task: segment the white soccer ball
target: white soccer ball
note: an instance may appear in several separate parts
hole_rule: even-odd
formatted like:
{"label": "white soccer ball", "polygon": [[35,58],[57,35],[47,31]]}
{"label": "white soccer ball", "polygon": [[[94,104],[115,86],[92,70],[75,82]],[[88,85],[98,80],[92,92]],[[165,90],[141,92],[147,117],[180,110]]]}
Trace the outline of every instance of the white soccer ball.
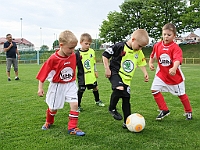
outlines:
{"label": "white soccer ball", "polygon": [[137,113],[132,113],[134,114],[129,115],[126,120],[126,125],[129,131],[134,132],[140,132],[144,129],[145,125],[145,120],[143,116],[141,114]]}

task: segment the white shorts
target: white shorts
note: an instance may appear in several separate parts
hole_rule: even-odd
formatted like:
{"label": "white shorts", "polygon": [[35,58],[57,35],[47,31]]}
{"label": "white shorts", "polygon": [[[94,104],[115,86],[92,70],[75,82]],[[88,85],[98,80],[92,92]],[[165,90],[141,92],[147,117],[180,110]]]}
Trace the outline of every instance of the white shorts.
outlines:
{"label": "white shorts", "polygon": [[70,103],[71,102],[78,102],[77,93],[78,87],[77,89],[76,81],[72,81],[74,82],[65,83],[65,84],[58,83],[54,83],[50,82],[46,96],[46,102],[49,108],[54,110],[61,109],[64,107],[64,103],[66,102]]}
{"label": "white shorts", "polygon": [[165,83],[164,83],[156,74],[152,84],[151,89],[152,90],[163,92],[169,92],[174,95],[181,96],[179,95],[184,95],[185,93],[185,86],[184,81],[179,84],[173,85],[169,85]]}

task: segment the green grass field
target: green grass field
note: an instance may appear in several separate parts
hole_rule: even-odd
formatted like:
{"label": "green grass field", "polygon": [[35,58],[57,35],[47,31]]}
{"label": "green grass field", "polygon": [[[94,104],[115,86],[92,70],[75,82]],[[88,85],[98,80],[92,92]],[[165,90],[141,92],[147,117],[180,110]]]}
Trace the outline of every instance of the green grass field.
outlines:
{"label": "green grass field", "polygon": [[[0,109],[1,113],[0,122],[0,150],[51,150],[55,149],[60,150],[141,150],[154,150],[158,149],[167,150],[190,150],[199,149],[200,145],[200,132],[199,128],[200,122],[200,113],[199,108],[200,104],[199,97],[199,86],[200,80],[199,75],[200,69],[200,65],[183,65],[182,68],[186,78],[186,92],[190,98],[193,109],[193,120],[187,121],[183,115],[183,107],[178,97],[172,95],[168,93],[164,94],[166,101],[171,112],[172,113],[161,121],[156,121],[155,119],[158,114],[157,110],[157,106],[150,91],[150,87],[155,73],[148,70],[150,78],[148,83],[143,82],[143,76],[141,70],[137,69],[131,85],[131,105],[132,113],[137,112],[143,115],[146,121],[146,128],[140,133],[132,133],[122,128],[123,121],[115,121],[108,112],[109,99],[111,92],[110,83],[104,76],[103,64],[98,64],[99,76],[98,80],[100,97],[107,107],[99,107],[95,105],[92,91],[87,90],[84,94],[82,104],[84,111],[80,113],[79,120],[79,128],[86,132],[86,136],[82,137],[68,135],[66,129],[68,120],[69,106],[67,103],[63,109],[59,110],[55,118],[55,123],[49,131],[42,131],[41,128],[45,120],[45,113],[47,106],[44,101],[44,97],[37,97],[37,90],[38,82],[35,77],[41,65],[31,64],[19,64],[19,76],[21,80],[17,81],[14,80],[14,71],[11,72],[12,81],[8,83],[5,70],[5,64],[0,65],[0,87],[1,91],[0,100]],[[121,111],[121,100],[118,106],[119,113]],[[46,82],[44,87],[46,92],[48,86],[48,82]]]}

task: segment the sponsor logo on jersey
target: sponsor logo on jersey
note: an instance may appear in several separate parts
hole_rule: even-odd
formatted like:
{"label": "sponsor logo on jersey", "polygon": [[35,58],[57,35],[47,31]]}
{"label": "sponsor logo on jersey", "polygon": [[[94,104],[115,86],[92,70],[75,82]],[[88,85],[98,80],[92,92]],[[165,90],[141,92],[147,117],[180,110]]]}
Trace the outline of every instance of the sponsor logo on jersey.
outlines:
{"label": "sponsor logo on jersey", "polygon": [[122,66],[124,71],[129,73],[130,72],[134,69],[134,65],[132,61],[131,60],[127,60],[123,62]]}
{"label": "sponsor logo on jersey", "polygon": [[169,66],[172,62],[168,54],[162,54],[159,59],[159,63],[163,66]]}
{"label": "sponsor logo on jersey", "polygon": [[91,69],[90,62],[90,60],[88,59],[84,62],[84,66],[87,70]]}
{"label": "sponsor logo on jersey", "polygon": [[60,72],[60,76],[61,80],[65,81],[69,81],[72,80],[74,73],[72,68],[70,67],[66,67]]}

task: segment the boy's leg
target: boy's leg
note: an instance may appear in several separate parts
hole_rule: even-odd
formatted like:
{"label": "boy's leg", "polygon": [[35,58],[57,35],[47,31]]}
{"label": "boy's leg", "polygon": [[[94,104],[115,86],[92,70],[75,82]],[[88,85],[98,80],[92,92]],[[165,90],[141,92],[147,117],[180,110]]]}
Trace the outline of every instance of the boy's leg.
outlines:
{"label": "boy's leg", "polygon": [[69,115],[68,129],[68,133],[72,135],[83,136],[86,134],[78,128],[78,120],[79,112],[75,111],[76,109],[77,111],[77,102],[71,102],[70,105],[71,109]]}
{"label": "boy's leg", "polygon": [[186,115],[186,120],[191,120],[192,118],[192,110],[188,96],[185,94],[184,95],[178,96],[182,103],[183,104]]}
{"label": "boy's leg", "polygon": [[109,112],[110,112],[114,119],[118,120],[122,120],[122,118],[121,114],[118,113],[116,107],[119,100],[121,96],[123,91],[121,90],[114,89],[111,95],[109,108]]}
{"label": "boy's leg", "polygon": [[50,127],[54,122],[54,116],[56,115],[57,111],[58,110],[52,110],[48,108],[46,111],[46,121],[44,125],[42,127],[43,130],[46,130],[50,128]]}
{"label": "boy's leg", "polygon": [[170,111],[169,111],[163,96],[159,91],[152,91],[152,93],[157,104],[159,108],[160,112],[156,119],[156,120],[160,120],[164,118],[164,117],[169,115],[170,113]]}
{"label": "boy's leg", "polygon": [[96,105],[103,107],[106,105],[100,100],[99,95],[99,91],[97,85],[94,89],[93,87],[93,94],[95,98],[95,101]]}
{"label": "boy's leg", "polygon": [[124,118],[124,123],[126,123],[126,120],[129,115],[131,115],[131,108],[130,101],[130,97],[123,97],[122,100],[122,107]]}
{"label": "boy's leg", "polygon": [[81,107],[81,102],[84,91],[78,90],[78,107]]}

